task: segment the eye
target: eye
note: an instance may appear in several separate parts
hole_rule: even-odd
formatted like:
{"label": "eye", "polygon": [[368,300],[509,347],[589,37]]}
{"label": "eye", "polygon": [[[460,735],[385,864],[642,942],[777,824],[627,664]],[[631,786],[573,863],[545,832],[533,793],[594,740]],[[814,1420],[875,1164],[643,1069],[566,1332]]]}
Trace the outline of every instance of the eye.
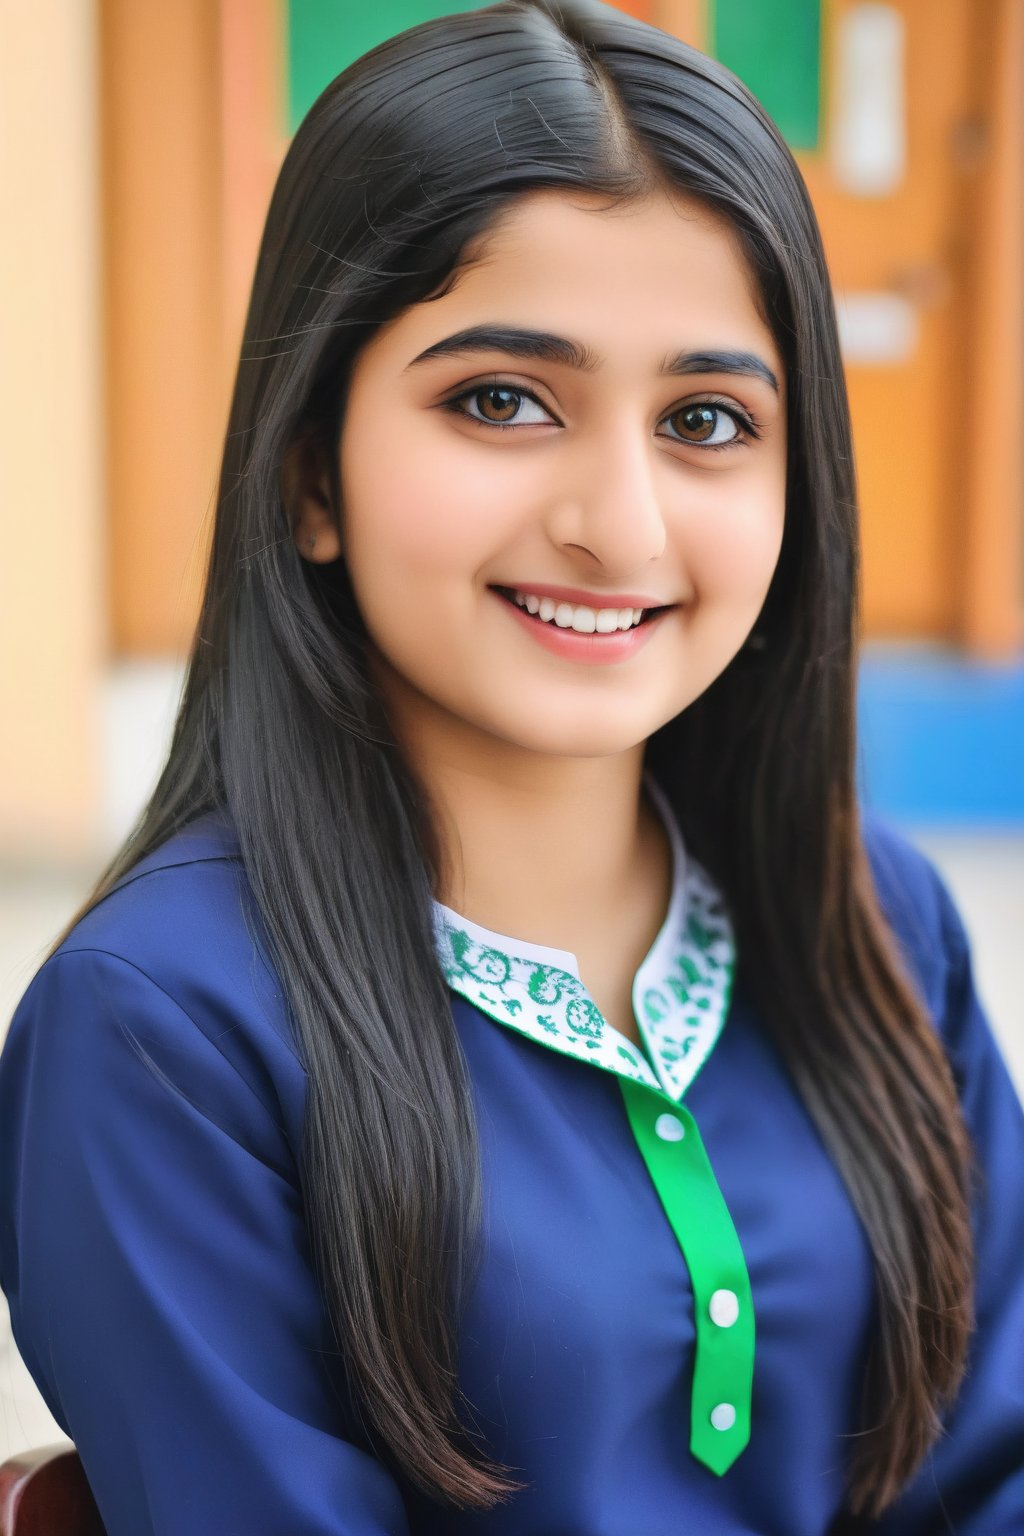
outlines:
{"label": "eye", "polygon": [[[679,406],[662,420],[680,424],[675,430],[693,435],[670,436],[670,441],[713,451],[724,449],[760,437],[760,431],[754,419],[734,405],[713,398]],[[501,380],[473,386],[443,402],[444,408],[478,423],[504,430],[513,430],[521,426],[538,423],[538,419],[523,418],[522,407],[525,402],[530,402],[548,423],[554,420],[530,390]],[[464,408],[464,402],[484,402],[478,413]]]}
{"label": "eye", "polygon": [[[502,382],[475,386],[446,401],[445,408],[475,421],[499,428],[512,428],[529,423],[522,421],[520,407],[522,402],[529,401],[550,421],[551,417],[529,391]],[[478,399],[485,402],[483,411],[478,415],[462,408],[462,402],[476,402]]]}
{"label": "eye", "polygon": [[714,449],[726,448],[749,437],[757,438],[759,433],[751,417],[719,401],[707,400],[685,404],[663,419],[673,424],[674,431],[691,434],[673,439],[687,444]]}

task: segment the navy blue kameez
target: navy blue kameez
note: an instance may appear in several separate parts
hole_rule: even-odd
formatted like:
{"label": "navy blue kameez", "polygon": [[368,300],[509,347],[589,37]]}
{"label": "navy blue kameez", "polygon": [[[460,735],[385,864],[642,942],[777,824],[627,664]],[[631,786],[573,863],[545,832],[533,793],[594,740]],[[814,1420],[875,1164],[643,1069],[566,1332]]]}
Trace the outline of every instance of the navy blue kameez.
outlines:
{"label": "navy blue kameez", "polygon": [[[110,1536],[459,1536],[825,1536],[839,1515],[876,1314],[870,1249],[843,1184],[755,1010],[741,953],[732,961],[712,891],[692,928],[694,866],[676,841],[675,903],[633,991],[646,1051],[615,1057],[624,1038],[592,1016],[571,956],[486,933],[438,906],[438,944],[476,1104],[484,1183],[483,1258],[460,1322],[460,1383],[487,1449],[529,1485],[505,1505],[475,1516],[433,1506],[372,1455],[348,1394],[312,1270],[296,1169],[306,1089],[281,990],[255,929],[237,842],[223,816],[203,817],[143,861],[71,933],[27,987],[0,1057],[0,1274],[19,1348],[53,1415],[76,1443]],[[953,1066],[983,1178],[975,1201],[979,1311],[968,1376],[941,1439],[904,1498],[869,1530],[880,1536],[1019,1536],[1024,1530],[1024,1116],[976,994],[963,922],[933,866],[892,828],[869,816],[864,833],[883,905]],[[694,1220],[698,1176],[722,1240]]]}

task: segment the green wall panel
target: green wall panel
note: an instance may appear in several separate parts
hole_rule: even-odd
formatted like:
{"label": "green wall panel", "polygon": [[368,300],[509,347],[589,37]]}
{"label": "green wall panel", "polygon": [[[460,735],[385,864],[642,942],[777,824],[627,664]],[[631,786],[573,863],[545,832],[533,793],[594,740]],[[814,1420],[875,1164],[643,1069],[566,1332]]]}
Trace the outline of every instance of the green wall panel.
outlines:
{"label": "green wall panel", "polygon": [[321,91],[340,72],[366,51],[402,30],[435,17],[483,8],[485,0],[380,0],[375,4],[360,0],[289,0],[287,11],[288,33],[288,92],[289,132],[293,132]]}
{"label": "green wall panel", "polygon": [[[814,149],[819,144],[821,0],[710,0],[709,51],[735,72],[760,99],[793,148]],[[336,75],[366,51],[398,32],[436,16],[482,8],[486,0],[380,0],[374,5],[363,0],[288,0],[288,132],[293,132],[320,92]]]}
{"label": "green wall panel", "polygon": [[711,0],[710,52],[741,78],[765,106],[792,148],[810,150],[819,147],[821,84],[820,72],[821,0]]}

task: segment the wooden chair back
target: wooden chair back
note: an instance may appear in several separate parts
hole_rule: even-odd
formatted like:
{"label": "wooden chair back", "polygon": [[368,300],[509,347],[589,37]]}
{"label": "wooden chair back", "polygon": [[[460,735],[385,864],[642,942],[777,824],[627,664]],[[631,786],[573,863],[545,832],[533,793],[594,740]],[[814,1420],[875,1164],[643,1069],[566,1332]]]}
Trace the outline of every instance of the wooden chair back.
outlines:
{"label": "wooden chair back", "polygon": [[77,1452],[65,1443],[33,1449],[14,1456],[0,1466],[0,1536],[106,1536]]}

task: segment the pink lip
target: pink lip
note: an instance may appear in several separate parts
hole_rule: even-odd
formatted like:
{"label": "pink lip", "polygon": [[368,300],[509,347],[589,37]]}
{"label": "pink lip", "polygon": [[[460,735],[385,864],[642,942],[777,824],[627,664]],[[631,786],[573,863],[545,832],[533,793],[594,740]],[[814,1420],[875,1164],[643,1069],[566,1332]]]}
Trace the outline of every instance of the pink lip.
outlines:
{"label": "pink lip", "polygon": [[649,609],[673,606],[662,599],[635,593],[595,593],[573,588],[541,583],[522,586],[509,585],[505,589],[572,604],[591,606],[594,610],[617,608]]}
{"label": "pink lip", "polygon": [[[541,647],[564,659],[594,665],[609,665],[629,659],[649,643],[656,630],[669,619],[666,610],[628,630],[602,634],[586,634],[548,624],[531,615],[500,591],[495,590],[495,595],[512,617]],[[623,607],[643,605],[623,603]]]}

